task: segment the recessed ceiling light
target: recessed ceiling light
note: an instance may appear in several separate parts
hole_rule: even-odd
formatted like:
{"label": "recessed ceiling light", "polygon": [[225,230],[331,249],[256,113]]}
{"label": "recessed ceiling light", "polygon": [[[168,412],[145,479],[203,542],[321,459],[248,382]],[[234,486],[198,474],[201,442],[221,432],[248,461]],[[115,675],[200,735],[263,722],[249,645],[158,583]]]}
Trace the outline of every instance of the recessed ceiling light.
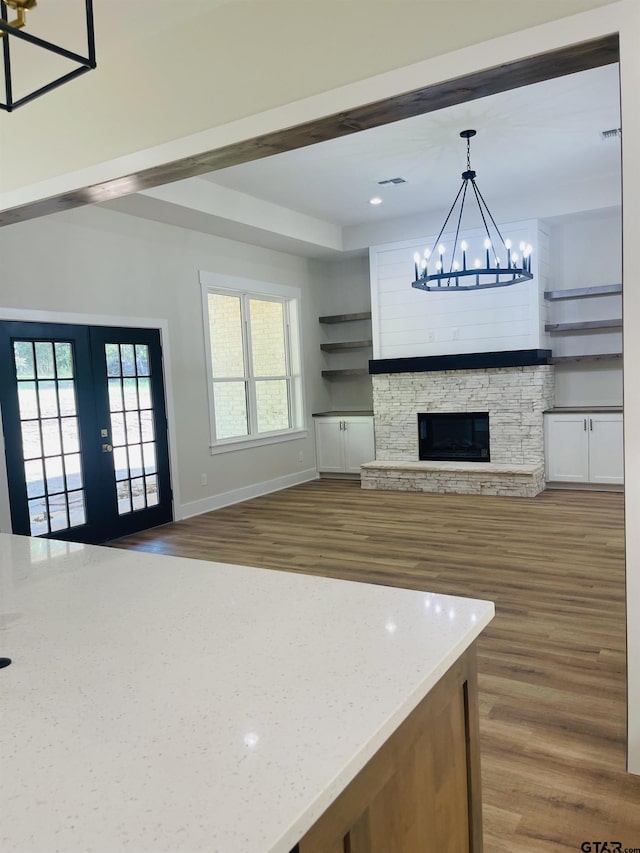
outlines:
{"label": "recessed ceiling light", "polygon": [[378,197],[374,197],[369,200],[370,205],[378,205],[382,203],[382,198]]}

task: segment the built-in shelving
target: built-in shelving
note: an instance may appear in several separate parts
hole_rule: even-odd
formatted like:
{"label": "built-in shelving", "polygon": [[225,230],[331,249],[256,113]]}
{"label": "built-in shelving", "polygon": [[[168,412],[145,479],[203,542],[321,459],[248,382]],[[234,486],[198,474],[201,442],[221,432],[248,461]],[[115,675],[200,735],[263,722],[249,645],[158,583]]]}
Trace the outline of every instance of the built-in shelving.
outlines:
{"label": "built-in shelving", "polygon": [[323,316],[319,318],[319,322],[325,324],[331,324],[364,320],[370,320],[372,316],[370,311],[360,312],[344,314]]}
{"label": "built-in shelving", "polygon": [[320,346],[321,350],[327,352],[333,352],[372,347],[372,339],[364,339],[366,340],[348,341],[329,343],[325,343]]}
{"label": "built-in shelving", "polygon": [[561,333],[600,330],[613,330],[622,328],[622,318],[615,319],[562,323],[545,324],[545,331],[555,334]]}
{"label": "built-in shelving", "polygon": [[344,376],[355,376],[368,375],[369,371],[368,368],[348,368],[342,369],[324,370],[320,372],[323,378],[336,378]]}
{"label": "built-in shelving", "polygon": [[[361,338],[356,340],[331,341],[319,344],[321,351],[328,354],[370,349],[374,346],[371,338]],[[354,367],[332,368],[321,371],[322,377],[326,379],[352,378],[365,376],[369,376],[368,364],[359,358],[360,366]],[[359,322],[371,322],[371,311],[362,311],[341,314],[321,316],[318,321],[322,324],[334,324]],[[368,334],[367,326],[355,327],[361,329],[360,334]]]}
{"label": "built-in shelving", "polygon": [[623,358],[622,353],[608,353],[604,354],[596,354],[584,355],[564,356],[552,357],[549,363],[556,364],[563,364],[583,362],[595,362],[609,360],[618,360]]}
{"label": "built-in shelving", "polygon": [[622,284],[615,284],[609,285],[594,286],[579,288],[574,288],[552,291],[548,291],[544,293],[544,299],[551,301],[577,299],[589,297],[622,294]]}

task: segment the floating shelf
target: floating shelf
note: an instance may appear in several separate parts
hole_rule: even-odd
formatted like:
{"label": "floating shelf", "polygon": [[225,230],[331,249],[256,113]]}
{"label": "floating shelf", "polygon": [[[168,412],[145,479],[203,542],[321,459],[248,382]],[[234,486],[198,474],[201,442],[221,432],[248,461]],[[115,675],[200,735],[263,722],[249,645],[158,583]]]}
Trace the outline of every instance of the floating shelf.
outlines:
{"label": "floating shelf", "polygon": [[348,350],[372,347],[372,339],[367,339],[368,340],[351,341],[331,343],[325,343],[320,345],[320,350],[327,352],[331,352]]}
{"label": "floating shelf", "polygon": [[565,300],[607,295],[622,294],[622,284],[595,286],[580,288],[575,288],[544,292],[544,298],[550,301]]}
{"label": "floating shelf", "polygon": [[332,315],[319,317],[319,323],[330,324],[363,320],[371,320],[371,314],[370,310],[365,312],[359,312],[346,314]]}
{"label": "floating shelf", "polygon": [[368,368],[350,368],[344,369],[323,370],[321,373],[322,377],[327,378],[334,378],[346,376],[354,376],[369,375],[369,371]]}
{"label": "floating shelf", "polygon": [[622,353],[610,353],[606,354],[579,355],[575,356],[563,356],[553,357],[549,360],[551,364],[562,364],[582,362],[592,362],[604,360],[621,360],[623,357]]}
{"label": "floating shelf", "polygon": [[601,320],[565,323],[549,324],[545,324],[545,331],[552,333],[574,332],[610,329],[610,330],[622,328],[622,319],[612,319],[608,320]]}

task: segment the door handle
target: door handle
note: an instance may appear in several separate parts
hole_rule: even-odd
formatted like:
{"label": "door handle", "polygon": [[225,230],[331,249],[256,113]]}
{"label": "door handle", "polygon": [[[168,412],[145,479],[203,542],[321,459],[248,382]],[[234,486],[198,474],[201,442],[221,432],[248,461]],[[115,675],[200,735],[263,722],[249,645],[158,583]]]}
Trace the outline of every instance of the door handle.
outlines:
{"label": "door handle", "polygon": [[583,423],[583,428],[585,432],[587,429],[587,420],[588,419],[584,418]]}
{"label": "door handle", "polygon": [[593,421],[591,417],[589,420],[590,427],[590,431],[593,431]]}
{"label": "door handle", "polygon": [[102,444],[102,452],[105,453],[111,453],[113,450],[113,446],[110,444]]}

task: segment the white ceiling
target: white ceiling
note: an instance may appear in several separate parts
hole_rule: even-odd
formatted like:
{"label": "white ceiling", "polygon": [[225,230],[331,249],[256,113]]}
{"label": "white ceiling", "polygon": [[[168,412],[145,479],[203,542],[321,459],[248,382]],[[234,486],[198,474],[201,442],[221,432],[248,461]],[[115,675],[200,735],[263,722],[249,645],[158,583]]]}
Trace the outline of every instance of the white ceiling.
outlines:
{"label": "white ceiling", "polygon": [[[224,5],[235,0],[191,0],[187,3],[170,0],[94,0],[93,5],[95,24],[96,54],[99,63],[106,53],[135,54],[137,42],[142,38],[152,37],[162,31],[176,27],[214,7]],[[38,0],[36,7],[26,13],[26,32],[83,55],[87,52],[85,0]],[[77,67],[76,63],[13,38],[11,43],[14,95],[17,98]],[[9,20],[15,19],[15,10],[9,9]],[[0,80],[4,87],[4,70],[0,68]]]}
{"label": "white ceiling", "polygon": [[[602,142],[601,131],[620,126],[618,65],[611,65],[494,95],[402,121],[212,173],[111,202],[107,206],[150,219],[306,255],[321,256],[347,248],[356,249],[398,237],[404,226],[401,218],[438,216],[443,219],[460,185],[466,162],[466,144],[458,135],[466,127],[479,131],[472,141],[471,158],[478,185],[498,222],[555,215],[619,203],[620,169],[620,142]],[[400,176],[406,184],[379,186],[378,181]],[[374,208],[368,200],[377,194],[384,202]],[[543,200],[564,198],[557,208]],[[387,227],[395,222],[396,231]]]}
{"label": "white ceiling", "polygon": [[[477,183],[487,200],[517,193],[526,197],[527,191],[569,182],[596,171],[612,175],[619,172],[619,145],[601,142],[600,131],[620,126],[617,64],[502,93],[294,151],[211,173],[208,180],[343,226],[441,208],[457,191],[466,160],[466,144],[459,136],[459,131],[473,127],[479,133],[471,142],[472,166],[477,172]],[[406,178],[407,184],[380,187],[376,182],[398,176]],[[367,201],[375,194],[383,199],[383,204],[373,208]]]}

